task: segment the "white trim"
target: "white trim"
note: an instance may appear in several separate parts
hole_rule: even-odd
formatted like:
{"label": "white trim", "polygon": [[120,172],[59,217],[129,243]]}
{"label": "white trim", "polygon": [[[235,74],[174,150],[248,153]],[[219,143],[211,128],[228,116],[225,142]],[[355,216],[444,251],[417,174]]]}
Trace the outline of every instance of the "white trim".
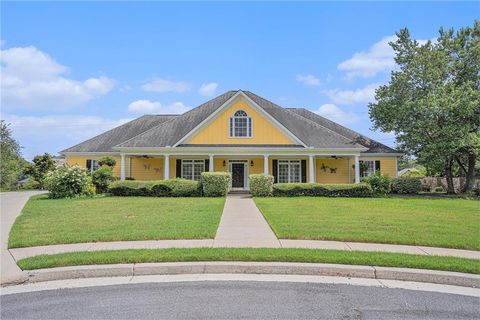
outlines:
{"label": "white trim", "polygon": [[355,183],[360,183],[360,171],[359,156],[356,155],[355,158]]}
{"label": "white trim", "polygon": [[120,177],[121,181],[124,181],[125,179],[126,174],[125,173],[125,155],[123,152],[121,155],[120,153],[121,160]]}
{"label": "white trim", "polygon": [[280,123],[270,115],[262,108],[252,100],[244,93],[240,90],[236,93],[221,106],[213,112],[205,119],[193,129],[177,142],[172,147],[176,147],[184,142],[194,135],[198,133],[198,131],[216,118],[218,114],[231,105],[238,97],[242,97],[244,99],[267,118],[271,122],[280,130],[290,138],[294,141],[303,146],[307,147],[304,143],[291,132],[287,129]]}
{"label": "white trim", "polygon": [[309,164],[309,181],[310,183],[314,183],[315,181],[314,164],[315,158],[313,155],[309,155],[309,160],[308,158]]}
{"label": "white trim", "polygon": [[269,155],[264,155],[264,175],[268,175],[269,173]]}
{"label": "white trim", "polygon": [[180,159],[181,161],[180,167],[181,171],[181,173],[180,177],[184,179],[188,179],[183,177],[183,167],[184,161],[188,161],[191,162],[192,166],[192,178],[187,180],[200,181],[194,179],[195,175],[195,161],[201,161],[202,165],[203,163],[203,168],[202,172],[206,172],[205,163],[205,159]]}
{"label": "white trim", "polygon": [[405,154],[399,153],[369,153],[361,152],[360,155],[362,157],[397,157],[402,156]]}
{"label": "white trim", "polygon": [[164,173],[163,178],[164,180],[168,180],[170,176],[170,155],[166,154],[164,156]]}
{"label": "white trim", "polygon": [[214,172],[214,156],[210,154],[209,157],[209,169],[208,167],[209,172]]}

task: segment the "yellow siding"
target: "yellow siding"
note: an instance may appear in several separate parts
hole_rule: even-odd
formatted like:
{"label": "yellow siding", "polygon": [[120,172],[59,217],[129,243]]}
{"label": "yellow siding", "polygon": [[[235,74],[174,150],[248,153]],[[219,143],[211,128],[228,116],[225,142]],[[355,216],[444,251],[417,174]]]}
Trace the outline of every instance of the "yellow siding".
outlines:
{"label": "yellow siding", "polygon": [[394,157],[360,157],[360,160],[380,160],[380,170],[382,175],[387,175],[391,177],[396,177],[397,174],[396,169],[396,158]]}
{"label": "yellow siding", "polygon": [[[336,184],[349,183],[349,168],[351,168],[351,164],[349,167],[349,159],[345,158],[340,158],[336,159],[328,158],[323,159],[319,157],[316,161],[316,182],[320,183],[331,184]],[[350,172],[350,181],[352,176],[353,172]],[[336,169],[335,173],[330,169]]]}
{"label": "yellow siding", "polygon": [[[253,108],[243,100],[239,100],[227,109],[223,111],[220,115],[197,134],[187,141],[188,144],[294,144],[294,142],[272,124]],[[238,109],[244,110],[252,120],[252,138],[229,138],[229,120]]]}
{"label": "yellow siding", "polygon": [[[86,163],[87,159],[98,160],[104,156],[66,156],[66,161],[67,165],[71,166],[76,164],[84,168],[86,168]],[[121,161],[120,157],[116,156],[112,157],[116,160],[116,164],[113,169],[113,173],[115,177],[120,177],[120,167]]]}
{"label": "yellow siding", "polygon": [[[164,162],[163,158],[149,158],[133,157],[131,158],[127,157],[127,163],[126,174],[136,180],[163,180],[163,172],[164,168],[163,163]],[[129,158],[131,162],[129,165]]]}

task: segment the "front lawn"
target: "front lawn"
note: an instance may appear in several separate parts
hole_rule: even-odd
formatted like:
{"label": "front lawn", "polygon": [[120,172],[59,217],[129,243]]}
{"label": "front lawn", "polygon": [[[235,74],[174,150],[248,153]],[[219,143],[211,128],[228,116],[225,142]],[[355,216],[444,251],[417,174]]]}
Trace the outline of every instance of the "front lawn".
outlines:
{"label": "front lawn", "polygon": [[71,243],[126,240],[185,239],[191,239],[214,238],[224,206],[225,198],[165,198],[143,197],[111,197],[72,199],[49,199],[45,195],[33,197],[28,201],[21,214],[16,220],[9,237],[9,248]]}
{"label": "front lawn", "polygon": [[152,249],[82,252],[65,253],[53,255],[44,255],[27,258],[19,261],[18,264],[23,270],[82,265],[129,263],[164,262],[211,261],[250,261],[326,263],[411,268],[441,270],[480,274],[480,264],[478,260],[449,257],[414,255],[395,253],[351,251],[302,249],[236,248],[191,248],[189,249]]}
{"label": "front lawn", "polygon": [[467,249],[480,249],[480,201],[460,199],[408,198],[395,197],[389,198],[342,198],[300,197],[290,198],[276,197],[274,198],[255,198],[255,202],[278,237],[285,239],[299,239],[332,240],[420,245]]}

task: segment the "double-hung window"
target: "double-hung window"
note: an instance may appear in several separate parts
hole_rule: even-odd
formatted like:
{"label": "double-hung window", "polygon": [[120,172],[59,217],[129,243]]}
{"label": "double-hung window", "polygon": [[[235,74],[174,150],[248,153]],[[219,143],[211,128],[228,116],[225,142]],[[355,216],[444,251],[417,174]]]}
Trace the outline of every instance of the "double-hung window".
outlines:
{"label": "double-hung window", "polygon": [[205,160],[182,160],[182,168],[181,177],[185,179],[188,179],[197,181],[200,179],[201,173],[205,171]]}
{"label": "double-hung window", "polygon": [[301,182],[301,160],[278,160],[278,183],[290,183]]}
{"label": "double-hung window", "polygon": [[252,137],[252,119],[248,116],[246,112],[242,110],[239,110],[235,112],[234,116],[230,118],[230,127],[229,129],[230,133],[230,137],[236,138],[238,137],[243,138],[247,138]]}
{"label": "double-hung window", "polygon": [[378,160],[361,160],[360,163],[360,176],[363,177],[368,177],[377,173],[380,173],[380,161]]}
{"label": "double-hung window", "polygon": [[86,167],[88,171],[92,172],[96,170],[100,167],[98,161],[98,160],[91,159],[87,159],[86,162]]}

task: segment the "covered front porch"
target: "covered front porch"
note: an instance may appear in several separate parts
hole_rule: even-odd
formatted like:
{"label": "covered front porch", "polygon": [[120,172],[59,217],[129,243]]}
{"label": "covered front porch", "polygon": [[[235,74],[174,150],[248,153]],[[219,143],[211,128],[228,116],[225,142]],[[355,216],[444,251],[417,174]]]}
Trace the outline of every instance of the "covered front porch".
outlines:
{"label": "covered front porch", "polygon": [[132,153],[120,153],[120,179],[153,180],[171,179],[176,177],[195,180],[199,179],[202,172],[214,172],[223,171],[232,173],[232,182],[231,189],[236,190],[249,190],[248,175],[253,174],[269,174],[274,176],[275,183],[317,182],[322,183],[360,183],[360,154],[306,154],[289,152],[269,154],[237,152],[221,153],[184,152],[168,154],[148,153],[144,154]]}

